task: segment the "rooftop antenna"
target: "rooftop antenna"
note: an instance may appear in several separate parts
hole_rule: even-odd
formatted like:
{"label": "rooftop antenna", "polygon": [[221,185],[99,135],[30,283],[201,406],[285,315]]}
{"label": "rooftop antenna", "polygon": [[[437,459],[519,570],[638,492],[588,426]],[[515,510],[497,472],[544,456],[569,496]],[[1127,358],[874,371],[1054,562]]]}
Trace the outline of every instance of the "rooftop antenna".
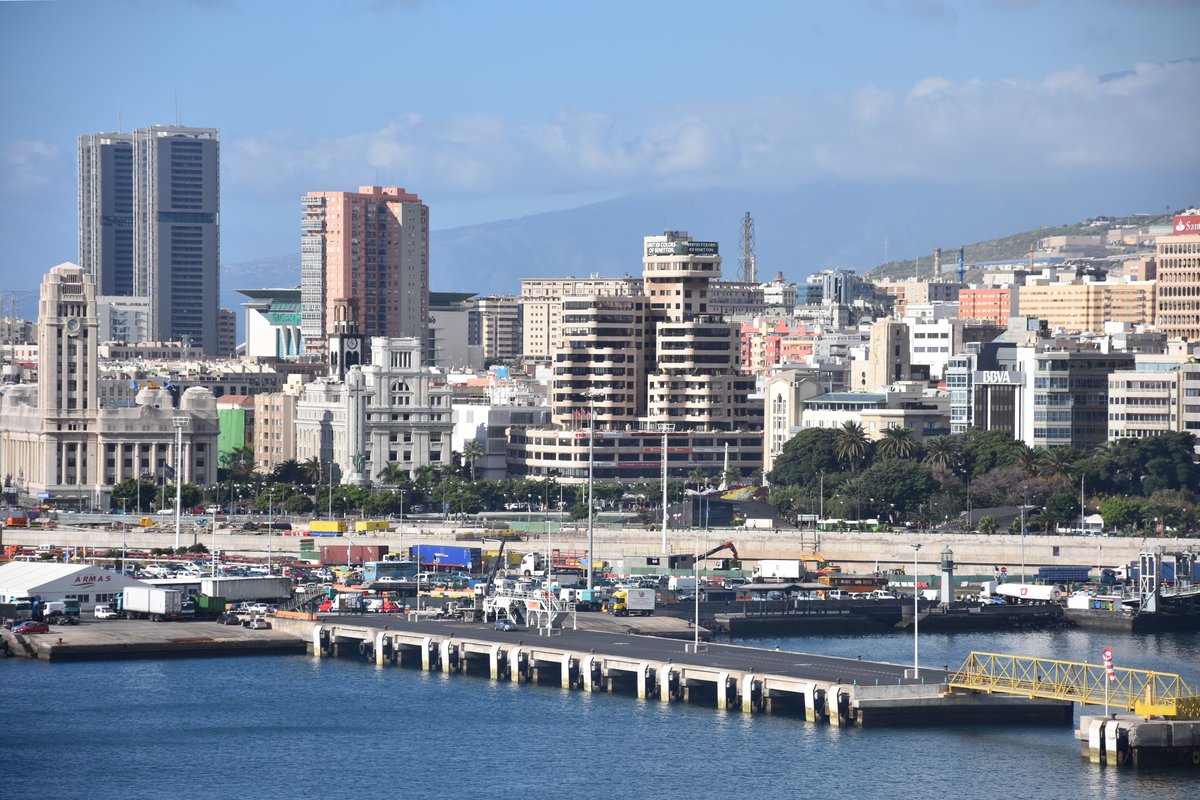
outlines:
{"label": "rooftop antenna", "polygon": [[179,103],[178,96],[178,92],[176,88],[174,91],[175,127],[180,127],[181,124],[180,119]]}

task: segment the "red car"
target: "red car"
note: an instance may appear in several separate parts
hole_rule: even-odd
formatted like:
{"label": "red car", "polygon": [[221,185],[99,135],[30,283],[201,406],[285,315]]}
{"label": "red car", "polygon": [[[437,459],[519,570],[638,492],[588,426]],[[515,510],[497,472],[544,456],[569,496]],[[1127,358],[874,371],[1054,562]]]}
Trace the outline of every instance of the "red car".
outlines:
{"label": "red car", "polygon": [[27,620],[16,625],[12,629],[14,633],[24,634],[39,633],[48,633],[50,629],[46,622],[31,620]]}

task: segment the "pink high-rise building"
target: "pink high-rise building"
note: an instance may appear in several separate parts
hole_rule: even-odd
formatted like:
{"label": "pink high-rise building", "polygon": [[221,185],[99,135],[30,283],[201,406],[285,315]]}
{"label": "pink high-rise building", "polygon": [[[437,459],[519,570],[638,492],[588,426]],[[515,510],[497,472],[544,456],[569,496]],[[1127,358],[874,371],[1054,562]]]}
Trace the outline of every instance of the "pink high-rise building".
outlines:
{"label": "pink high-rise building", "polygon": [[368,339],[375,336],[420,338],[423,352],[428,341],[429,243],[429,208],[415,195],[394,187],[363,186],[356,192],[310,192],[303,197],[301,279],[301,330],[308,352],[326,352],[326,336],[350,325]]}

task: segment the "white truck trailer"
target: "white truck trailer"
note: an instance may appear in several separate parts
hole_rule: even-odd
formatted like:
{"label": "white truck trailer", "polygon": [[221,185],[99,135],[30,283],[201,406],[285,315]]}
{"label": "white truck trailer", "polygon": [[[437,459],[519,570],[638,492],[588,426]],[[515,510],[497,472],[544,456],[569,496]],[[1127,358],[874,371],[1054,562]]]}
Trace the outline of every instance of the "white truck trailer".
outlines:
{"label": "white truck trailer", "polygon": [[805,567],[800,559],[761,559],[753,569],[752,574],[754,582],[773,581],[779,582],[792,581],[799,581],[805,576]]}
{"label": "white truck trailer", "polygon": [[123,617],[131,619],[149,619],[153,621],[176,620],[180,618],[182,611],[182,593],[176,590],[153,587],[139,587],[131,586],[125,588],[120,596],[118,611]]}

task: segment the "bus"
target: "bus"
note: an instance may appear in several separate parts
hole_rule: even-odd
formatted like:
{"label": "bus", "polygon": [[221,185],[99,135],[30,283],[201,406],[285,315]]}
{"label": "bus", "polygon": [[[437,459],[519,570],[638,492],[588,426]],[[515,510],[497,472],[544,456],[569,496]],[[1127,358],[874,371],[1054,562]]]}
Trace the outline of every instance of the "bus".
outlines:
{"label": "bus", "polygon": [[889,582],[887,577],[875,575],[865,575],[845,573],[831,573],[818,576],[818,582],[831,589],[840,590],[846,594],[867,593],[886,588]]}
{"label": "bus", "polygon": [[362,576],[364,584],[370,584],[382,581],[415,582],[419,567],[416,561],[405,559],[399,560],[366,561],[362,569]]}

